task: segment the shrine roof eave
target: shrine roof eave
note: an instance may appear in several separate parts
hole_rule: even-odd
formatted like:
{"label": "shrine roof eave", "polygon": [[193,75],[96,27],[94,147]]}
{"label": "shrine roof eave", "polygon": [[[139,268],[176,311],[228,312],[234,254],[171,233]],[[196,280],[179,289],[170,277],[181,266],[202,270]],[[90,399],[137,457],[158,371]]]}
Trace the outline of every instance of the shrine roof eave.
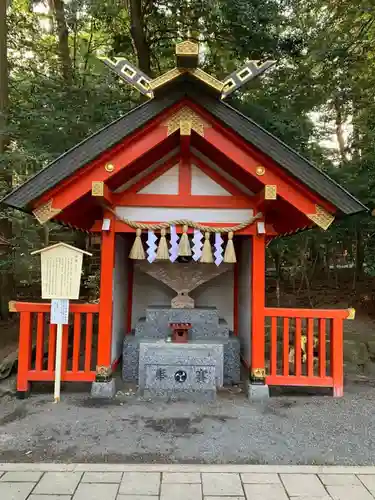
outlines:
{"label": "shrine roof eave", "polygon": [[32,202],[59,183],[73,174],[152,120],[165,110],[187,97],[216,119],[278,164],[288,173],[303,183],[311,190],[336,207],[340,211],[336,215],[350,215],[364,211],[367,211],[367,207],[322,171],[290,147],[267,131],[251,119],[221,100],[211,95],[200,85],[187,77],[168,88],[168,92],[160,94],[155,98],[138,106],[123,116],[89,137],[59,157],[50,164],[5,197],[1,202],[9,206],[28,212]]}

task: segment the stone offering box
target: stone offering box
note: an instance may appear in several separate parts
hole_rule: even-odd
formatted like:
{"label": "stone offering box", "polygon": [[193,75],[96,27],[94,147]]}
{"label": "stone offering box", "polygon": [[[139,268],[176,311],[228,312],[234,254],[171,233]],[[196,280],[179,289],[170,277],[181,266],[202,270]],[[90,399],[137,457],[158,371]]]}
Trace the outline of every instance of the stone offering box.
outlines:
{"label": "stone offering box", "polygon": [[[175,353],[179,350],[188,354],[190,346],[193,350],[195,345],[199,345],[198,349],[203,349],[202,344],[213,351],[209,355],[219,363],[219,356],[212,353],[222,345],[223,357],[220,361],[221,367],[216,367],[217,373],[221,372],[222,376],[216,377],[218,387],[224,384],[235,384],[240,382],[240,346],[239,339],[230,332],[227,324],[224,320],[220,319],[216,308],[175,309],[164,307],[150,307],[146,309],[146,316],[139,320],[132,335],[125,336],[123,347],[123,368],[122,373],[124,381],[141,383],[145,376],[144,369],[144,362],[140,363],[140,345],[145,342],[151,350],[150,344],[161,350],[160,345],[166,346],[171,345]],[[170,335],[170,323],[190,323],[189,340],[187,344],[176,344],[165,342],[166,338]],[[181,356],[179,363],[183,366],[188,366],[185,358]],[[155,368],[155,362],[150,364]]]}
{"label": "stone offering box", "polygon": [[179,344],[169,343],[163,340],[149,342],[141,342],[139,354],[139,391],[142,396],[155,396],[180,399],[214,400],[216,395],[216,387],[221,387],[223,383],[223,344],[203,341],[192,343]]}

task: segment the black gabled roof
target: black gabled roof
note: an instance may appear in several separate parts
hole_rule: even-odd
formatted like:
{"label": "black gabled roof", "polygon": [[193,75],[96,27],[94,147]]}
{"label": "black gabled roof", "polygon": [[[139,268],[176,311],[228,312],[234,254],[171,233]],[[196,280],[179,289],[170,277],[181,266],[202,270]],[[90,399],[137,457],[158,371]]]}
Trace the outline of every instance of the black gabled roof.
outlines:
{"label": "black gabled roof", "polygon": [[160,93],[153,99],[137,107],[99,131],[92,135],[59,157],[50,164],[4,198],[2,202],[10,206],[23,210],[27,210],[31,202],[115,145],[172,105],[178,102],[182,97],[187,96],[209,112],[217,119],[236,132],[245,140],[270,157],[290,174],[303,183],[320,196],[334,205],[338,210],[347,215],[356,213],[367,209],[363,204],[327,175],[291,148],[271,134],[252,120],[206,91],[204,86],[186,76],[183,80],[179,79],[174,85],[169,85],[167,92]]}

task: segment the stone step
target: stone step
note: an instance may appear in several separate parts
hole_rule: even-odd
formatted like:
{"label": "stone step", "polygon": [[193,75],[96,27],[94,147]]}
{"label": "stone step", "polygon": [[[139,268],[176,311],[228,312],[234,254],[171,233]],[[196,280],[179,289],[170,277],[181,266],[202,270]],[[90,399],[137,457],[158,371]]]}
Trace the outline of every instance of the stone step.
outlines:
{"label": "stone step", "polygon": [[183,309],[175,309],[160,307],[150,307],[146,309],[146,322],[148,323],[157,324],[168,327],[169,323],[173,322],[177,323],[179,322],[183,323],[202,324],[207,324],[219,326],[219,316],[216,308],[205,308]]}

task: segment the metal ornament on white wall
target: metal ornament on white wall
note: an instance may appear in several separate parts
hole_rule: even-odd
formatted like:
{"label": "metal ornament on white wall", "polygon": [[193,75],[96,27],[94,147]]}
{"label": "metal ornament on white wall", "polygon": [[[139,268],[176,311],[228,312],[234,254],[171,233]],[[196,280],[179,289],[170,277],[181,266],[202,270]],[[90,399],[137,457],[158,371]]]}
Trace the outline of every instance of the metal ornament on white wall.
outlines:
{"label": "metal ornament on white wall", "polygon": [[192,251],[193,255],[192,257],[194,261],[199,261],[202,255],[202,249],[203,245],[202,238],[203,240],[203,235],[200,230],[196,229],[194,229],[194,233],[193,240],[192,238],[193,244]]}

